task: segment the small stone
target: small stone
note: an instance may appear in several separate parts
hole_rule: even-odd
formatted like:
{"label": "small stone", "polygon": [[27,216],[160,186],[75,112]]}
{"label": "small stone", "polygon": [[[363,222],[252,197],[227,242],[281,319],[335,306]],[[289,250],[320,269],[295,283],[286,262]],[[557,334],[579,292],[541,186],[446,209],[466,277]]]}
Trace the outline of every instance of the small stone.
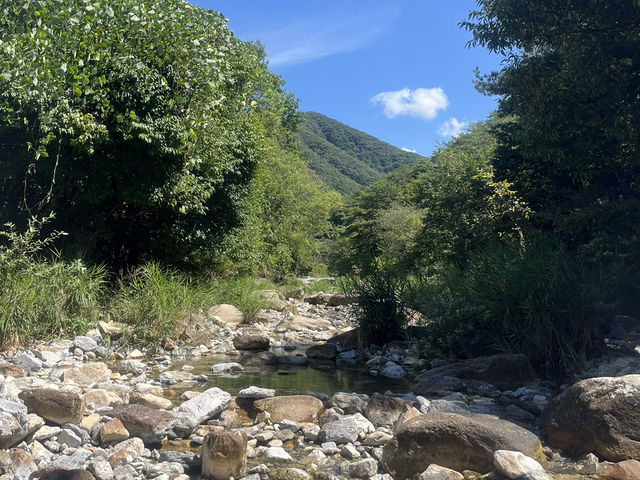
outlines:
{"label": "small stone", "polygon": [[268,447],[264,452],[264,457],[271,460],[286,461],[291,461],[292,457],[281,447]]}
{"label": "small stone", "polygon": [[238,392],[237,398],[257,399],[273,397],[275,396],[275,390],[273,389],[262,388],[254,386],[251,386]]}
{"label": "small stone", "polygon": [[350,444],[346,444],[340,451],[341,456],[347,459],[351,460],[356,459],[361,457],[361,456],[360,452],[356,449],[354,445]]}
{"label": "small stone", "polygon": [[119,372],[122,374],[128,374],[130,373],[136,376],[142,375],[146,372],[147,368],[146,364],[140,361],[132,359],[127,360],[123,360],[120,365]]}
{"label": "small stone", "polygon": [[535,460],[527,456],[520,452],[504,450],[498,450],[494,452],[493,462],[498,471],[509,479],[516,479],[526,475],[537,474],[535,475],[545,474],[543,467]]}
{"label": "small stone", "polygon": [[434,464],[431,464],[418,478],[418,480],[464,480],[465,478],[462,474],[454,470]]}
{"label": "small stone", "polygon": [[58,436],[58,441],[62,444],[66,444],[67,446],[72,448],[82,446],[82,438],[75,432],[66,428],[61,430]]}
{"label": "small stone", "polygon": [[372,458],[368,458],[352,463],[347,466],[347,470],[350,476],[351,477],[356,478],[367,479],[377,473],[378,467],[378,463]]}
{"label": "small stone", "polygon": [[99,431],[100,437],[102,443],[116,442],[120,442],[129,439],[129,433],[120,420],[116,418],[114,418],[101,426]]}

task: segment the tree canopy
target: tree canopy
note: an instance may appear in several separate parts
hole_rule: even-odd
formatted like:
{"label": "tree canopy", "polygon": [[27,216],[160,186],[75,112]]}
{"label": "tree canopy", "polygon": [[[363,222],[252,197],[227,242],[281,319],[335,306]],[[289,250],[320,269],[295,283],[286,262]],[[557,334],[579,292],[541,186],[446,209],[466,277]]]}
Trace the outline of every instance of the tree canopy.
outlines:
{"label": "tree canopy", "polygon": [[29,214],[56,212],[55,228],[70,232],[68,248],[80,250],[94,259],[119,267],[150,258],[160,258],[178,265],[214,246],[230,228],[238,223],[238,205],[264,150],[261,137],[271,121],[283,126],[294,117],[295,101],[281,90],[281,81],[268,72],[261,47],[235,39],[221,14],[199,8],[181,0],[19,0],[6,0],[0,8],[0,183],[3,192],[2,219],[24,223]]}

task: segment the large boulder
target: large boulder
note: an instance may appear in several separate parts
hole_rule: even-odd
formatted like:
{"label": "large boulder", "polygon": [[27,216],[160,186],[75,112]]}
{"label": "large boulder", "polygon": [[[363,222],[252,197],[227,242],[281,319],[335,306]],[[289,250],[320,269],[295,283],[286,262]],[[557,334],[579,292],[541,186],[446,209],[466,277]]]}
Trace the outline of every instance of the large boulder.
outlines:
{"label": "large boulder", "polygon": [[130,434],[131,436],[138,437],[147,445],[158,445],[165,437],[174,438],[186,438],[194,431],[198,424],[196,420],[188,414],[181,412],[171,412],[164,410],[157,410],[138,405],[129,404],[115,408],[105,413],[110,417],[119,419]]}
{"label": "large boulder", "polygon": [[583,380],[575,384],[550,401],[541,418],[541,425],[552,445],[575,455],[591,452],[596,454],[601,460],[618,461],[629,459],[640,459],[640,375],[629,375],[621,377],[602,377]]}
{"label": "large boulder", "polygon": [[70,390],[59,390],[52,388],[37,388],[35,389],[25,390],[20,393],[19,397],[27,407],[29,412],[34,413],[51,422],[61,425],[68,423],[79,424],[82,418],[85,407],[84,399],[78,392]]}
{"label": "large boulder", "polygon": [[431,369],[416,377],[416,386],[414,390],[417,394],[430,394],[430,384],[434,381],[441,384],[443,377],[465,381],[472,383],[477,382],[489,383],[502,390],[514,390],[525,385],[538,381],[538,379],[525,356],[521,354],[499,354],[486,357],[480,357],[468,360],[458,361]]}
{"label": "large boulder", "polygon": [[544,462],[544,457],[539,439],[531,432],[510,422],[488,415],[463,415],[452,413],[431,413],[416,416],[402,424],[391,441],[384,447],[382,461],[384,468],[397,480],[404,480],[422,472],[432,463],[458,471],[471,470],[483,473],[493,470],[493,458],[495,450],[505,450],[518,451],[540,462]]}
{"label": "large boulder", "polygon": [[248,368],[259,368],[267,366],[277,366],[279,363],[278,357],[270,351],[261,351],[263,352],[251,353],[248,352],[242,355],[240,359],[240,363],[244,366]]}
{"label": "large boulder", "polygon": [[330,360],[334,360],[337,356],[338,352],[337,345],[329,343],[324,343],[322,344],[313,345],[306,350],[306,355],[310,358]]}
{"label": "large boulder", "polygon": [[217,387],[213,387],[186,401],[180,405],[179,410],[187,413],[194,417],[198,423],[202,423],[220,413],[228,407],[231,401],[231,395]]}
{"label": "large boulder", "polygon": [[287,419],[297,422],[313,422],[319,415],[323,408],[323,404],[318,398],[308,395],[294,395],[290,396],[278,396],[256,400],[253,404],[254,408],[260,412],[264,411],[270,413],[270,420],[274,423],[279,423],[283,420]]}
{"label": "large boulder", "polygon": [[28,434],[28,414],[27,407],[19,403],[9,401],[0,398],[0,449],[7,449],[20,441]]}
{"label": "large boulder", "polygon": [[246,466],[247,456],[247,433],[240,431],[235,432],[223,431],[209,433],[205,438],[201,448],[202,470],[202,475],[215,480],[227,480],[229,477],[238,478],[243,477]]}

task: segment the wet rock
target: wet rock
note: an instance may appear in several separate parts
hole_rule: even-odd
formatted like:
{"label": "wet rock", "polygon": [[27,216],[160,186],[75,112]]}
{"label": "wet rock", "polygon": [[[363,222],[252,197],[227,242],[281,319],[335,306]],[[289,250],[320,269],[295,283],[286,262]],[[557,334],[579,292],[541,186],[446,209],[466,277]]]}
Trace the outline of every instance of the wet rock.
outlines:
{"label": "wet rock", "polygon": [[290,355],[278,356],[278,360],[279,364],[304,366],[310,364],[309,358],[304,355],[297,354],[295,355]]}
{"label": "wet rock", "polygon": [[8,474],[15,478],[22,479],[27,479],[33,472],[37,470],[37,466],[26,451],[18,449],[13,449],[11,450],[4,450],[0,451],[0,471],[4,471],[5,474]]}
{"label": "wet rock", "polygon": [[129,433],[120,420],[116,418],[114,418],[101,426],[99,432],[101,443],[120,442],[129,439]]}
{"label": "wet rock", "polygon": [[334,442],[338,444],[354,443],[360,437],[364,438],[365,435],[374,431],[375,427],[362,415],[356,412],[356,414],[344,416],[338,420],[326,423],[321,428],[318,437],[319,442]]}
{"label": "wet rock", "polygon": [[210,308],[207,314],[208,318],[221,325],[235,327],[242,323],[244,320],[244,314],[235,306],[227,304],[220,304]]}
{"label": "wet rock", "polygon": [[406,376],[406,372],[401,366],[396,364],[392,362],[388,362],[385,366],[385,368],[379,373],[383,376],[390,378],[396,379],[400,379]]}
{"label": "wet rock", "polygon": [[403,480],[423,471],[432,463],[458,471],[469,470],[487,472],[493,469],[493,452],[501,449],[519,451],[539,461],[544,461],[544,457],[539,439],[532,433],[514,424],[489,415],[462,415],[451,413],[430,413],[420,415],[404,423],[397,431],[394,437],[384,448],[382,463],[386,470],[397,480]]}
{"label": "wet rock", "polygon": [[269,338],[265,335],[247,334],[242,335],[238,336],[233,339],[233,346],[238,350],[255,350],[260,351],[269,349],[271,342]]}
{"label": "wet rock", "polygon": [[225,431],[221,432],[212,432],[205,437],[201,450],[202,466],[202,475],[217,480],[226,480],[230,477],[238,478],[243,476],[246,468],[247,454],[247,436],[245,432],[232,432]]}
{"label": "wet rock", "polygon": [[340,408],[344,413],[348,414],[363,413],[366,409],[367,403],[369,400],[369,396],[364,394],[337,392],[328,400],[328,407],[335,408]]}
{"label": "wet rock", "polygon": [[337,345],[329,343],[325,343],[323,344],[313,345],[306,350],[307,357],[312,358],[319,359],[332,360],[336,358],[338,352]]}
{"label": "wet rock", "polygon": [[220,363],[212,365],[211,369],[212,373],[216,374],[231,373],[239,373],[245,370],[244,366],[238,363],[234,362],[229,362],[225,363]]}
{"label": "wet rock", "polygon": [[542,466],[539,462],[527,456],[520,452],[504,450],[498,450],[494,452],[493,462],[499,473],[510,479],[518,479],[525,476],[534,476],[538,479],[542,480],[546,475]]}
{"label": "wet rock", "polygon": [[376,461],[372,458],[367,458],[362,460],[351,463],[347,466],[347,471],[350,477],[355,478],[367,479],[376,474],[378,469],[378,465]]}
{"label": "wet rock", "polygon": [[75,391],[61,390],[50,388],[37,388],[39,389],[24,390],[19,396],[30,411],[51,422],[61,425],[67,423],[77,424],[81,421],[85,406],[82,396]]}
{"label": "wet rock", "polygon": [[300,422],[313,422],[318,416],[323,409],[323,405],[321,401],[314,397],[306,395],[294,395],[292,396],[280,396],[256,400],[253,405],[256,410],[269,412],[272,423],[278,423],[285,419]]}
{"label": "wet rock", "polygon": [[365,416],[376,426],[381,426],[394,425],[405,410],[406,406],[412,403],[400,398],[374,393],[369,399],[365,407],[364,412]]}
{"label": "wet rock", "polygon": [[541,418],[541,425],[552,445],[577,455],[592,452],[602,459],[612,461],[619,461],[631,458],[640,458],[640,443],[637,438],[640,427],[640,375],[629,375],[622,377],[608,377],[592,378],[578,382],[550,401]]}
{"label": "wet rock", "polygon": [[130,394],[130,404],[136,404],[141,405],[149,408],[156,409],[160,409],[169,410],[173,408],[173,403],[169,399],[148,393],[134,392]]}
{"label": "wet rock", "polygon": [[610,468],[606,475],[602,476],[602,480],[636,480],[640,479],[640,461],[636,460],[625,460],[614,465]]}
{"label": "wet rock", "polygon": [[[432,382],[437,381],[442,388],[446,384],[441,377],[454,377],[464,382],[475,381],[492,384],[501,390],[516,389],[527,384],[538,381],[538,379],[525,356],[521,354],[499,354],[493,356],[477,358],[463,361],[459,361],[434,368],[423,373],[416,378],[416,386],[413,392],[423,395],[429,394]],[[452,386],[456,385],[454,380]]]}
{"label": "wet rock", "polygon": [[149,409],[140,405],[124,405],[115,408],[106,413],[111,417],[119,419],[132,436],[138,437],[144,441],[144,443],[150,445],[159,444],[164,437],[174,438],[178,437],[185,438],[189,436],[197,426],[197,421],[189,415],[179,412],[171,412],[164,410]]}
{"label": "wet rock", "polygon": [[224,410],[229,406],[231,399],[231,395],[216,387],[212,387],[193,398],[183,403],[179,406],[179,410],[187,413],[194,417],[198,423],[202,423],[218,414]]}
{"label": "wet rock", "polygon": [[158,376],[158,381],[166,385],[173,385],[180,382],[185,382],[194,381],[194,375],[187,371],[165,371]]}
{"label": "wet rock", "polygon": [[28,422],[27,407],[19,403],[6,400],[0,398],[0,449],[6,449],[20,442],[28,434]]}
{"label": "wet rock", "polygon": [[88,363],[78,367],[74,367],[64,370],[63,379],[65,383],[87,386],[91,386],[109,380],[112,372],[103,362],[95,362],[93,363]]}
{"label": "wet rock", "polygon": [[243,354],[240,360],[241,364],[248,368],[255,368],[269,366],[276,366],[279,364],[278,357],[271,352],[267,351],[255,353],[247,353]]}

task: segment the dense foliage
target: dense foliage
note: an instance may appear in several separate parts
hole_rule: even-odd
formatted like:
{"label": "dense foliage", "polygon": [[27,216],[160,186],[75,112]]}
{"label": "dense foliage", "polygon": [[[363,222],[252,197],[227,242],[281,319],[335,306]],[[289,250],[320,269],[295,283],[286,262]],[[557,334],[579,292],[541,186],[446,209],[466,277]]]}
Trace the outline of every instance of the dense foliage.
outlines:
{"label": "dense foliage", "polygon": [[[241,197],[263,153],[263,125],[274,120],[263,113],[274,105],[293,101],[280,90],[280,81],[267,71],[262,49],[234,38],[221,14],[193,6],[181,0],[111,1],[8,0],[0,10],[0,136],[1,187],[4,193],[1,218],[23,224],[30,214],[56,212],[55,227],[70,233],[64,251],[74,250],[117,267],[155,258],[175,264],[189,264],[211,249],[238,220]],[[279,118],[279,124],[287,124],[288,117]],[[285,116],[292,109],[279,109]]]}
{"label": "dense foliage", "polygon": [[298,137],[300,141],[303,155],[310,168],[330,187],[341,193],[352,193],[362,186],[371,184],[380,178],[385,173],[417,163],[422,157],[414,153],[405,151],[381,141],[373,137],[330,118],[315,112],[305,112]]}

